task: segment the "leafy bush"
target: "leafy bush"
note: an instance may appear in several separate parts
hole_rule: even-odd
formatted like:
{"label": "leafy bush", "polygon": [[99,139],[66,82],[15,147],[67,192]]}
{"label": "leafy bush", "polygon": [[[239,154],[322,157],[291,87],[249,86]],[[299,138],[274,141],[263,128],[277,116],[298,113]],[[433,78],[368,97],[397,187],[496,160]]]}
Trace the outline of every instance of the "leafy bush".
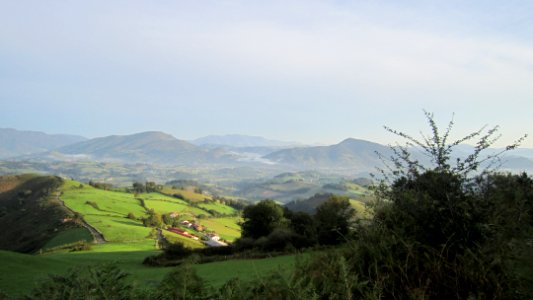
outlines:
{"label": "leafy bush", "polygon": [[166,246],[165,246],[163,250],[166,257],[170,259],[180,258],[184,258],[192,253],[191,249],[184,246],[183,243],[171,243]]}
{"label": "leafy bush", "polygon": [[177,268],[166,275],[157,288],[155,298],[163,300],[196,299],[207,299],[210,292],[206,287],[206,283],[198,276],[190,264],[187,263],[177,267]]}
{"label": "leafy bush", "polygon": [[23,297],[23,299],[41,299],[45,300],[56,299],[114,299],[118,300],[127,299],[131,299],[135,294],[133,287],[127,278],[129,275],[120,270],[115,264],[105,264],[85,267],[79,267],[69,270],[66,275],[51,275],[39,285],[28,295]]}
{"label": "leafy bush", "polygon": [[100,210],[100,209],[97,203],[93,201],[86,201],[85,204],[92,206],[94,209],[99,210]]}

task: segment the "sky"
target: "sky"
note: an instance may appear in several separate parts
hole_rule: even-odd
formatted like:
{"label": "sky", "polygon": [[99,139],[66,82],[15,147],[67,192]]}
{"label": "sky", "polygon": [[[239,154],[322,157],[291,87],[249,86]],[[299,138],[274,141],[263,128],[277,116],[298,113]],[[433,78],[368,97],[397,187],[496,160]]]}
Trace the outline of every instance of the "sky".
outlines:
{"label": "sky", "polygon": [[444,128],[454,114],[455,126],[452,136],[459,137],[480,129],[483,125],[500,126],[499,146],[510,143],[524,134],[532,135],[522,144],[533,149],[533,1],[452,0],[434,1],[312,1],[179,1],[163,0],[51,1],[0,0],[0,127],[82,135],[88,138],[153,130],[167,132],[181,139],[192,139],[211,134],[244,134],[297,142],[331,144],[350,137],[390,144],[398,139],[382,129],[384,125],[415,135],[429,131],[423,110],[434,113],[438,124]]}

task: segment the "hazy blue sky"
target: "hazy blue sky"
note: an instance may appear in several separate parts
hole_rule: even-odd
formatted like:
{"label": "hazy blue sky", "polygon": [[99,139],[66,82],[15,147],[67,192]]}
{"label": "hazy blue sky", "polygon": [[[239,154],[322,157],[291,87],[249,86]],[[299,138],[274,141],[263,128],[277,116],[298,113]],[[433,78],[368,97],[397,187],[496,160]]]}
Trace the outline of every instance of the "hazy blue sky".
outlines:
{"label": "hazy blue sky", "polygon": [[[485,124],[502,126],[503,143],[533,130],[533,1],[467,1],[309,1],[134,1],[48,1],[0,0],[0,127],[78,134],[90,137],[154,130],[165,131],[185,140],[211,134],[239,133],[306,142],[334,143],[351,136],[385,143],[392,137],[381,128],[386,125],[415,134],[426,126],[422,109],[433,112],[444,125],[455,111],[457,135],[467,133]],[[525,145],[533,148],[533,137]]]}

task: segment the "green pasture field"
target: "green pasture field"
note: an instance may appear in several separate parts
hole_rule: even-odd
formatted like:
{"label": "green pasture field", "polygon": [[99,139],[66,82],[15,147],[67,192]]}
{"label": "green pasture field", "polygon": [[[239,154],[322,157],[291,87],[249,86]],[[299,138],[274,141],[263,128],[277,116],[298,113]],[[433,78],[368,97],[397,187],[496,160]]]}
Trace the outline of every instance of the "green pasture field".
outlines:
{"label": "green pasture field", "polygon": [[204,209],[208,210],[212,210],[217,212],[221,214],[227,214],[225,215],[233,214],[237,211],[233,208],[229,206],[222,204],[214,202],[210,202],[208,203],[204,203],[198,204],[198,206]]}
{"label": "green pasture field", "polygon": [[[145,210],[140,204],[139,200],[135,199],[133,194],[103,190],[94,188],[88,185],[83,185],[83,188],[80,188],[80,183],[74,181],[66,180],[65,183],[61,189],[62,193],[61,198],[69,208],[84,215],[88,214],[109,216],[109,215],[126,217],[130,211],[132,213],[137,217],[145,216]],[[89,202],[94,202],[99,207],[97,209],[86,203]]]}
{"label": "green pasture field", "polygon": [[156,212],[164,214],[165,213],[175,212],[188,213],[197,216],[202,214],[208,216],[210,216],[209,212],[197,207],[190,206],[187,202],[177,198],[158,193],[148,193],[137,196],[145,200],[145,205],[149,208],[153,208]]}
{"label": "green pasture field", "polygon": [[[115,242],[119,242],[138,241],[146,239],[151,232],[151,228],[144,227],[141,221],[126,218],[129,213],[133,213],[137,218],[146,216],[146,211],[141,205],[139,200],[134,198],[133,194],[121,192],[107,191],[94,188],[88,185],[82,185],[78,182],[67,180],[61,189],[62,193],[61,198],[68,207],[77,212],[83,215],[85,220],[103,234],[106,241]],[[95,202],[98,208],[96,208],[86,202]]]}
{"label": "green pasture field", "polygon": [[228,241],[233,241],[241,236],[241,231],[240,227],[237,223],[242,219],[238,217],[227,217],[225,218],[217,218],[201,219],[197,221],[204,226],[209,230],[215,231],[218,234],[224,239]]}
{"label": "green pasture field", "polygon": [[150,209],[154,209],[154,211],[158,213],[163,214],[174,212],[178,212],[182,214],[188,214],[196,216],[204,214],[202,215],[211,216],[208,212],[203,210],[199,208],[189,206],[187,203],[182,203],[175,201],[162,200],[154,199],[146,199],[145,202],[146,207]]}
{"label": "green pasture field", "polygon": [[182,195],[185,199],[195,202],[199,202],[205,200],[205,199],[212,200],[212,197],[208,195],[200,194],[195,192],[193,187],[186,187],[183,189],[175,189],[169,186],[164,186],[162,190],[162,193],[169,195],[178,194]]}
{"label": "green pasture field", "polygon": [[263,277],[271,272],[281,272],[282,274],[289,275],[294,268],[297,255],[288,255],[262,259],[252,259],[232,260],[201,264],[193,265],[198,275],[213,287],[220,287],[231,278],[238,278],[243,281],[248,282]]}
{"label": "green pasture field", "polygon": [[97,229],[103,234],[106,241],[117,242],[130,242],[143,240],[148,238],[152,229],[153,228],[145,227],[140,220],[132,220],[125,217],[106,216],[98,215],[85,215],[84,218],[86,221]]}

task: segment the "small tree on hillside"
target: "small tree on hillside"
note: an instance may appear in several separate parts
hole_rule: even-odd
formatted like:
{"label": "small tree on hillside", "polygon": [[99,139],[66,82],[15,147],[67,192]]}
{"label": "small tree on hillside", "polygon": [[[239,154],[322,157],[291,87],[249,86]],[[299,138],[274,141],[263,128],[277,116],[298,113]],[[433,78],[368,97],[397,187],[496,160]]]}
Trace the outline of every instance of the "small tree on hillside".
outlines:
{"label": "small tree on hillside", "polygon": [[255,239],[268,235],[274,231],[274,229],[281,227],[286,227],[288,222],[284,217],[284,213],[283,208],[272,200],[264,200],[254,205],[248,206],[243,210],[243,217],[244,221],[242,225],[242,237],[247,237]]}

